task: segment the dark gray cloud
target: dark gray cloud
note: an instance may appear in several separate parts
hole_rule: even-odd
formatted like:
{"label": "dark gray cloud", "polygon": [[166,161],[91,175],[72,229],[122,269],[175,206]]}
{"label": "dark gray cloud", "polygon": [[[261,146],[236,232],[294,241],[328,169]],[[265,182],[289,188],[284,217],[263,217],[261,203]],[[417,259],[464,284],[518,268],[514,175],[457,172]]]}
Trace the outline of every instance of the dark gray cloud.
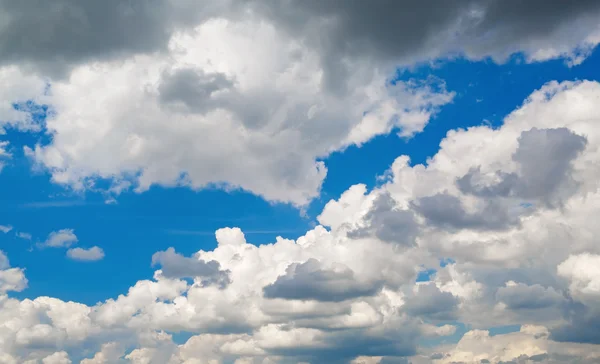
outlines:
{"label": "dark gray cloud", "polygon": [[160,265],[163,275],[168,278],[200,278],[203,285],[216,285],[224,289],[230,282],[229,271],[221,270],[220,265],[217,261],[211,261],[207,262],[194,258],[185,257],[177,253],[171,246],[165,251],[161,251],[152,255],[152,266]]}
{"label": "dark gray cloud", "polygon": [[358,356],[379,356],[388,357],[380,363],[406,363],[405,358],[416,354],[416,346],[419,335],[419,323],[415,320],[409,321],[397,322],[395,327],[384,328],[380,330],[359,329],[355,330],[340,330],[326,337],[322,347],[298,347],[268,350],[270,354],[284,356],[286,359],[292,357],[296,360],[289,363],[307,362],[314,364],[346,364]]}
{"label": "dark gray cloud", "polygon": [[523,284],[518,284],[499,288],[496,294],[497,300],[506,304],[508,308],[516,310],[523,309],[537,310],[540,309],[558,305],[564,302],[564,297],[552,288],[545,288],[542,286],[537,284],[530,286]]}
{"label": "dark gray cloud", "polygon": [[429,319],[442,321],[456,319],[456,314],[457,306],[459,302],[455,296],[448,292],[442,292],[434,283],[419,284],[417,292],[413,295],[406,298],[406,302],[404,308],[410,315],[425,317]]}
{"label": "dark gray cloud", "polygon": [[334,0],[280,1],[248,0],[252,4],[291,32],[301,34],[322,49],[323,61],[328,71],[326,75],[330,85],[340,85],[349,69],[344,67],[343,58],[367,58],[403,64],[408,64],[449,53],[465,53],[477,58],[491,55],[499,60],[516,51],[572,45],[582,41],[596,25],[600,7],[598,1],[588,0],[565,2],[550,2],[542,0],[519,2],[496,0],[454,0],[441,2],[433,0],[403,0],[399,1],[387,0],[370,1],[352,0]]}
{"label": "dark gray cloud", "polygon": [[519,223],[516,215],[512,215],[504,205],[494,200],[488,200],[480,210],[475,212],[467,212],[458,197],[443,193],[431,196],[423,197],[412,203],[413,209],[426,218],[430,225],[444,228],[461,229],[504,229]]}
{"label": "dark gray cloud", "polygon": [[492,185],[478,185],[477,180],[482,177],[479,168],[472,169],[464,176],[457,180],[457,185],[461,192],[484,198],[510,197],[539,202],[550,207],[555,206],[576,192],[578,185],[572,178],[572,162],[585,148],[587,141],[585,137],[576,134],[567,128],[547,129],[533,129],[522,132],[518,140],[518,147],[512,159],[520,166],[518,173],[495,172],[500,181]]}
{"label": "dark gray cloud", "polygon": [[363,296],[371,296],[377,293],[382,287],[382,283],[364,282],[360,282],[355,279],[354,272],[347,268],[340,270],[335,270],[324,269],[319,261],[311,258],[304,263],[295,263],[290,265],[287,269],[285,275],[279,276],[275,282],[263,288],[263,291],[266,298],[276,298],[302,300],[311,300],[337,302]]}
{"label": "dark gray cloud", "polygon": [[226,0],[218,2],[198,2],[183,0],[105,0],[101,1],[59,0],[48,1],[34,0],[0,0],[0,64],[15,63],[21,65],[30,65],[41,70],[46,74],[54,76],[64,76],[71,66],[84,62],[113,59],[137,54],[165,51],[173,31],[188,28],[218,13],[232,14],[236,8],[229,5],[230,1]]}
{"label": "dark gray cloud", "polygon": [[0,36],[0,63],[32,63],[45,68],[51,72],[60,72],[64,65],[90,60],[111,58],[123,54],[153,51],[165,46],[170,36],[170,12],[168,2],[159,0],[132,1],[122,0],[89,1],[67,0],[49,1],[27,0],[18,1],[0,0],[0,24],[2,24]]}
{"label": "dark gray cloud", "polygon": [[366,227],[359,228],[348,233],[348,236],[352,238],[360,238],[373,234],[380,240],[405,246],[410,246],[414,245],[416,236],[418,232],[418,226],[412,211],[396,209],[396,205],[393,199],[389,193],[384,193],[377,197],[371,209],[365,216]]}
{"label": "dark gray cloud", "polygon": [[0,64],[12,63],[33,65],[51,74],[62,74],[73,64],[164,50],[173,31],[187,29],[214,16],[236,18],[252,14],[265,17],[275,22],[280,29],[318,49],[327,72],[325,76],[330,86],[341,87],[349,71],[344,59],[366,59],[393,64],[408,64],[454,53],[464,53],[477,58],[490,55],[500,59],[516,51],[570,47],[582,41],[597,24],[600,3],[594,0],[556,1],[535,0],[524,2],[493,0],[454,0],[441,2],[433,0],[369,1],[354,0],[306,1],[229,0],[210,2],[182,0],[115,0],[93,1],[65,0],[44,1],[38,0],[0,0]]}
{"label": "dark gray cloud", "polygon": [[591,308],[584,305],[578,302],[571,301],[570,304],[565,306],[565,313],[566,323],[551,330],[550,338],[555,341],[566,342],[600,344],[600,311],[597,307]]}

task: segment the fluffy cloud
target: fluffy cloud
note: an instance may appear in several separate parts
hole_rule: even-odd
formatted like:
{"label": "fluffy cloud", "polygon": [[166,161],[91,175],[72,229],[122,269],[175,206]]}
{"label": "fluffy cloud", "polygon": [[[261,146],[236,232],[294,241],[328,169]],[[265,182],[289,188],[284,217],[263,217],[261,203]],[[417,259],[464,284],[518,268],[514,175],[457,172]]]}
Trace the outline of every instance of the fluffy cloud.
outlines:
{"label": "fluffy cloud", "polygon": [[354,277],[354,272],[346,267],[342,266],[333,267],[330,269],[323,268],[318,260],[312,258],[303,263],[293,263],[286,270],[286,274],[279,277],[274,283],[267,286],[263,289],[265,297],[270,298],[277,298],[303,300],[330,301],[341,301],[362,296],[373,296],[380,288],[377,283],[371,282],[357,282]]}
{"label": "fluffy cloud", "polygon": [[[443,83],[436,81],[386,83],[387,75],[368,64],[360,65],[348,80],[351,90],[334,94],[323,85],[323,67],[316,52],[267,23],[249,20],[239,23],[215,19],[200,25],[191,32],[174,33],[169,43],[169,55],[136,56],[120,61],[98,63],[74,67],[69,80],[54,80],[47,95],[30,95],[41,103],[51,104],[54,114],[46,120],[47,131],[53,136],[51,144],[37,146],[28,152],[34,160],[49,170],[54,181],[83,189],[98,177],[114,180],[113,192],[132,184],[140,192],[155,184],[188,186],[195,189],[213,185],[242,188],[271,200],[303,205],[318,195],[326,170],[321,158],[350,145],[360,145],[375,136],[396,130],[406,137],[421,131],[438,107],[449,102],[454,94],[445,91]],[[75,118],[83,122],[75,124],[70,121]]]}
{"label": "fluffy cloud", "polygon": [[[403,1],[396,4],[293,2],[275,5],[258,0],[196,4],[188,1],[152,0],[141,3],[110,1],[92,5],[65,0],[41,7],[27,1],[17,5],[1,1],[5,37],[0,46],[0,119],[5,126],[25,130],[44,129],[52,141],[26,149],[35,162],[50,171],[53,181],[79,189],[90,188],[99,179],[110,179],[112,194],[131,187],[141,192],[153,185],[171,186],[241,188],[270,200],[304,205],[318,196],[327,171],[322,159],[351,145],[361,145],[376,136],[393,132],[407,138],[422,130],[439,107],[451,101],[453,96],[438,79],[388,82],[398,67],[458,54],[475,59],[491,56],[499,62],[514,52],[523,52],[529,61],[563,58],[578,64],[600,40],[596,19],[600,9],[593,1],[552,5],[531,4],[515,7],[500,1],[462,1],[432,6],[419,1]],[[37,24],[43,16],[46,37],[28,36],[29,24]],[[33,115],[41,104],[50,106],[44,126]]]}
{"label": "fluffy cloud", "polygon": [[[598,322],[596,261],[600,253],[595,238],[599,232],[596,223],[600,166],[600,134],[596,128],[600,83],[584,82],[548,83],[535,92],[496,129],[483,126],[449,132],[427,165],[410,165],[407,156],[398,157],[381,185],[369,192],[364,185],[353,186],[338,199],[328,202],[318,220],[321,224],[296,240],[279,238],[273,243],[258,246],[248,243],[240,228],[226,228],[216,231],[217,248],[185,257],[170,249],[155,254],[151,263],[160,268],[151,280],[137,281],[127,293],[91,306],[44,297],[24,301],[4,297],[1,350],[16,361],[40,360],[63,350],[72,358],[85,356],[90,361],[117,360],[136,363],[190,363],[203,361],[251,363],[288,362],[330,363],[369,360],[373,362],[462,362],[543,361],[596,361],[598,330],[588,323]],[[455,333],[455,321],[473,328],[455,348],[443,346],[428,354],[417,343]],[[523,324],[520,333],[491,336],[488,327]],[[184,343],[175,341],[170,334],[183,331],[194,335]],[[428,282],[415,282],[423,269],[434,270]],[[436,203],[433,209],[422,201],[441,197],[454,203]],[[22,280],[6,280],[5,290],[16,289]],[[507,224],[489,223],[508,216]],[[81,347],[96,349],[83,353]],[[123,346],[109,346],[118,341]]]}
{"label": "fluffy cloud", "polygon": [[100,260],[104,258],[104,250],[96,246],[87,249],[83,248],[72,248],[67,251],[67,257],[74,260],[87,261],[95,261]]}
{"label": "fluffy cloud", "polygon": [[432,362],[437,364],[454,363],[488,363],[492,364],[507,363],[589,363],[595,363],[600,357],[600,346],[561,343],[550,340],[547,328],[541,326],[523,325],[518,332],[492,336],[488,331],[480,330],[475,330],[467,332],[455,347],[444,353],[438,353],[431,356]]}
{"label": "fluffy cloud", "polygon": [[215,284],[221,287],[226,287],[230,282],[228,275],[229,271],[222,271],[218,262],[213,260],[206,262],[200,259],[194,258],[187,258],[175,252],[174,248],[171,247],[165,251],[155,253],[152,257],[152,266],[160,265],[162,274],[168,278],[192,278],[201,277],[203,284]]}
{"label": "fluffy cloud", "polygon": [[62,229],[60,230],[51,232],[48,236],[45,242],[44,241],[41,245],[45,247],[59,248],[68,247],[78,242],[78,238],[75,234],[73,229]]}
{"label": "fluffy cloud", "polygon": [[0,232],[4,233],[8,233],[9,232],[13,229],[12,226],[6,225],[0,225]]}
{"label": "fluffy cloud", "polygon": [[[598,272],[600,249],[597,244],[600,171],[599,82],[580,81],[546,84],[506,117],[501,128],[482,126],[450,131],[426,165],[412,165],[408,156],[399,156],[376,189],[355,185],[324,207],[317,226],[296,240],[278,238],[270,244],[252,245],[238,228],[218,229],[215,248],[186,258],[171,248],[155,254],[149,263],[159,268],[151,279],[138,281],[125,293],[92,306],[46,297],[20,300],[6,294],[26,288],[24,270],[10,267],[7,256],[0,255],[0,361],[11,363],[63,363],[84,358],[83,363],[258,363],[521,362],[593,362],[598,360]],[[400,2],[403,12],[382,4],[303,1],[267,6],[259,0],[239,4],[199,5],[192,2],[151,0],[137,4],[55,2],[30,9],[31,3],[0,1],[6,33],[23,35],[44,14],[48,37],[30,42],[0,42],[0,118],[3,127],[48,132],[52,140],[26,150],[32,160],[51,172],[54,181],[79,189],[94,188],[97,179],[110,179],[112,194],[131,187],[142,191],[155,184],[201,188],[212,185],[246,189],[269,200],[304,205],[317,195],[327,170],[322,160],[329,154],[394,131],[407,138],[422,130],[438,108],[453,99],[440,80],[388,82],[392,66],[459,53],[475,59],[492,55],[497,61],[521,50],[529,62],[560,57],[577,64],[597,42],[598,2],[589,1],[516,5],[501,1],[448,3]],[[457,345],[443,345],[430,352],[419,344],[456,333],[456,320],[470,328]],[[78,242],[73,230],[51,232],[44,246],[68,247]],[[50,105],[50,116],[40,125],[30,109],[42,104]],[[489,327],[522,324],[517,333],[493,336]],[[415,282],[423,270],[433,271],[428,282]],[[59,37],[62,32],[79,35],[73,43]],[[171,335],[182,332],[192,335],[184,343]],[[90,251],[72,249],[69,254],[90,257]]]}
{"label": "fluffy cloud", "polygon": [[7,256],[5,255],[3,251],[0,251],[0,295],[5,295],[7,291],[15,291],[19,292],[23,290],[27,287],[28,282],[25,277],[23,269],[17,268],[10,268],[10,263]]}

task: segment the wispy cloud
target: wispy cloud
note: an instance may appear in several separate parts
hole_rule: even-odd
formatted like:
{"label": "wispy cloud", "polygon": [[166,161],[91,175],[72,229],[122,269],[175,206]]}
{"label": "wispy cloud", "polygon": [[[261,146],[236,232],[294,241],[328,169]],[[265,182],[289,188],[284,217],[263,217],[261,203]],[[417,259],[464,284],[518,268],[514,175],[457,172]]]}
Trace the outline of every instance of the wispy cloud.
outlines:
{"label": "wispy cloud", "polygon": [[16,235],[18,238],[26,240],[32,240],[32,235],[30,233],[22,232],[17,232]]}
{"label": "wispy cloud", "polygon": [[70,207],[87,205],[86,201],[82,200],[63,200],[61,201],[41,201],[24,203],[19,205],[22,208],[42,208],[63,207]]}
{"label": "wispy cloud", "polygon": [[0,225],[0,232],[4,233],[8,233],[9,232],[13,229],[12,226],[6,225]]}

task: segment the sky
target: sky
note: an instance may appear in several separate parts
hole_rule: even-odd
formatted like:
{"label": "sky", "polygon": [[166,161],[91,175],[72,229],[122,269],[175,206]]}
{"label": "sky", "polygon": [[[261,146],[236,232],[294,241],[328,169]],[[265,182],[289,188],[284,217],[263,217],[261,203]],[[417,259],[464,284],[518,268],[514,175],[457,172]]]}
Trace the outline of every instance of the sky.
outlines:
{"label": "sky", "polygon": [[0,0],[0,363],[55,364],[301,364],[596,363],[600,361],[600,229],[597,224],[600,203],[600,3],[594,1],[550,2],[462,1],[247,1],[197,2],[180,0],[15,2]]}

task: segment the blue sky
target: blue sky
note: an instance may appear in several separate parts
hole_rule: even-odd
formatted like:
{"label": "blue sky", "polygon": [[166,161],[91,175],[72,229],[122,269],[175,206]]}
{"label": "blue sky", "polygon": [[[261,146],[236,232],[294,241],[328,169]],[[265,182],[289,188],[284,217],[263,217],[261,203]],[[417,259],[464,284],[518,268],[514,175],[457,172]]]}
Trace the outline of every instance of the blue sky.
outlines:
{"label": "blue sky", "polygon": [[[591,323],[600,321],[600,250],[597,243],[600,190],[600,94],[599,5],[573,3],[551,6],[540,14],[532,4],[515,7],[493,2],[427,10],[418,2],[390,5],[288,3],[279,8],[245,3],[241,14],[233,4],[206,8],[163,1],[130,5],[132,13],[107,2],[99,9],[64,2],[63,7],[87,16],[88,26],[66,21],[70,13],[46,10],[49,36],[27,35],[10,23],[4,38],[30,41],[1,44],[0,78],[0,363],[56,364],[193,363],[214,358],[216,364],[325,363],[497,363],[524,358],[545,362],[592,362],[600,356],[600,333]],[[0,14],[34,24],[37,15],[25,5],[10,8],[0,2]]]}

